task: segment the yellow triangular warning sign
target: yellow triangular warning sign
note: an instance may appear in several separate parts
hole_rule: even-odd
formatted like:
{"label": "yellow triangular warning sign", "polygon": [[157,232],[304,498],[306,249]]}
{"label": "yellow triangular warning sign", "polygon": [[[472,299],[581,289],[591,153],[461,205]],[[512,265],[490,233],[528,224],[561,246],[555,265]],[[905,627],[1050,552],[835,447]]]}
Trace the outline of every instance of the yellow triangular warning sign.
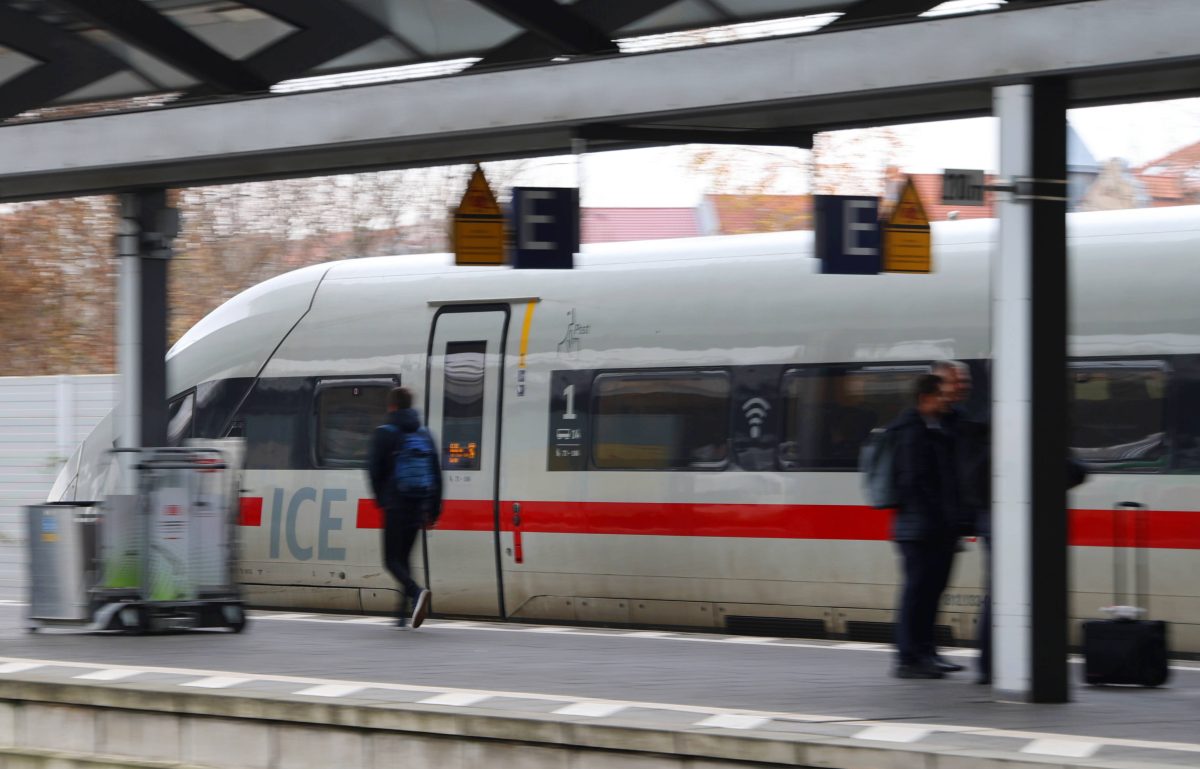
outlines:
{"label": "yellow triangular warning sign", "polygon": [[480,166],[477,164],[473,172],[463,197],[456,211],[457,215],[476,216],[501,216],[502,212]]}
{"label": "yellow triangular warning sign", "polygon": [[929,220],[911,176],[908,176],[898,200],[891,212],[887,223],[891,225],[929,227]]}

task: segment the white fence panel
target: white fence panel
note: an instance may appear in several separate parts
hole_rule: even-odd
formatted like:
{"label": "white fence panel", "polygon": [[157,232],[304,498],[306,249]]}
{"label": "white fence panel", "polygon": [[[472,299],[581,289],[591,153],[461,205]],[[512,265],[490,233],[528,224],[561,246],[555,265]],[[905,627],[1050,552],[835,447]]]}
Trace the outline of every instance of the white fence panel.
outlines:
{"label": "white fence panel", "polygon": [[118,376],[114,375],[81,376],[0,377],[0,543],[17,541],[24,538],[23,506],[44,500],[64,462],[117,401]]}

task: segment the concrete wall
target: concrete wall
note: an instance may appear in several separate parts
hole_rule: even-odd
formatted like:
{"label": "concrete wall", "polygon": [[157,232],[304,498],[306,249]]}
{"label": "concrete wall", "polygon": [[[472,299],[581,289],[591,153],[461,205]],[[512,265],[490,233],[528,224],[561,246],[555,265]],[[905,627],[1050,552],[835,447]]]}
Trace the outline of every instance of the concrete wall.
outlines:
{"label": "concrete wall", "polygon": [[0,377],[0,543],[10,543],[24,539],[21,507],[44,500],[62,464],[106,413],[114,406],[117,395],[117,375],[81,376]]}
{"label": "concrete wall", "polygon": [[1070,759],[1032,759],[1022,754],[928,748],[911,745],[867,746],[852,741],[797,732],[745,735],[714,728],[603,725],[549,714],[512,714],[466,708],[317,702],[295,695],[274,699],[213,693],[202,694],[138,687],[58,684],[9,678],[0,689],[0,768],[97,769],[103,767],[245,769],[476,769],[480,767],[519,767],[523,769],[746,769],[787,766],[833,769],[1080,769],[1099,765]]}
{"label": "concrete wall", "polygon": [[391,706],[386,708],[305,701],[271,700],[225,695],[186,694],[9,680],[0,691],[0,766],[72,769],[87,767],[206,767],[221,769],[471,769],[490,766],[535,769],[692,769],[794,765],[797,746],[791,741],[759,740],[698,733],[683,738],[677,732],[581,724],[520,716],[499,716],[461,708],[447,713]]}

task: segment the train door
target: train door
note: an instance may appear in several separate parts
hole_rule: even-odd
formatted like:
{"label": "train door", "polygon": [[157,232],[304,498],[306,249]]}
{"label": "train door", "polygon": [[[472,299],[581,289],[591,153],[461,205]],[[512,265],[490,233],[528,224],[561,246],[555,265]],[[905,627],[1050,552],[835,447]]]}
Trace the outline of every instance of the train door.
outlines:
{"label": "train door", "polygon": [[429,350],[426,412],[430,426],[440,444],[445,487],[443,511],[439,527],[426,533],[425,546],[428,585],[432,592],[432,608],[439,613],[502,617],[504,611],[498,559],[498,492],[501,380],[509,310],[506,305],[443,307],[435,318]]}

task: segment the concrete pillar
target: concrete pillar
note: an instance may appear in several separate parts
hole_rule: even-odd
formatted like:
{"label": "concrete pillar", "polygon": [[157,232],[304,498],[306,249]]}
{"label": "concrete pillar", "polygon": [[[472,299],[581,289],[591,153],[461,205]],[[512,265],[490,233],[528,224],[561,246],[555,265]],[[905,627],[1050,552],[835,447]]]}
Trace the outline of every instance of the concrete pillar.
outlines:
{"label": "concrete pillar", "polygon": [[1069,697],[1067,654],[1068,622],[1068,578],[1066,461],[1068,421],[1066,336],[1068,323],[1066,240],[1066,82],[1046,77],[1026,84],[998,87],[995,91],[995,113],[1000,119],[1000,174],[1015,186],[999,205],[999,248],[994,263],[992,310],[994,370],[993,448],[993,486],[994,686],[1001,697],[1040,702],[1066,702]]}

